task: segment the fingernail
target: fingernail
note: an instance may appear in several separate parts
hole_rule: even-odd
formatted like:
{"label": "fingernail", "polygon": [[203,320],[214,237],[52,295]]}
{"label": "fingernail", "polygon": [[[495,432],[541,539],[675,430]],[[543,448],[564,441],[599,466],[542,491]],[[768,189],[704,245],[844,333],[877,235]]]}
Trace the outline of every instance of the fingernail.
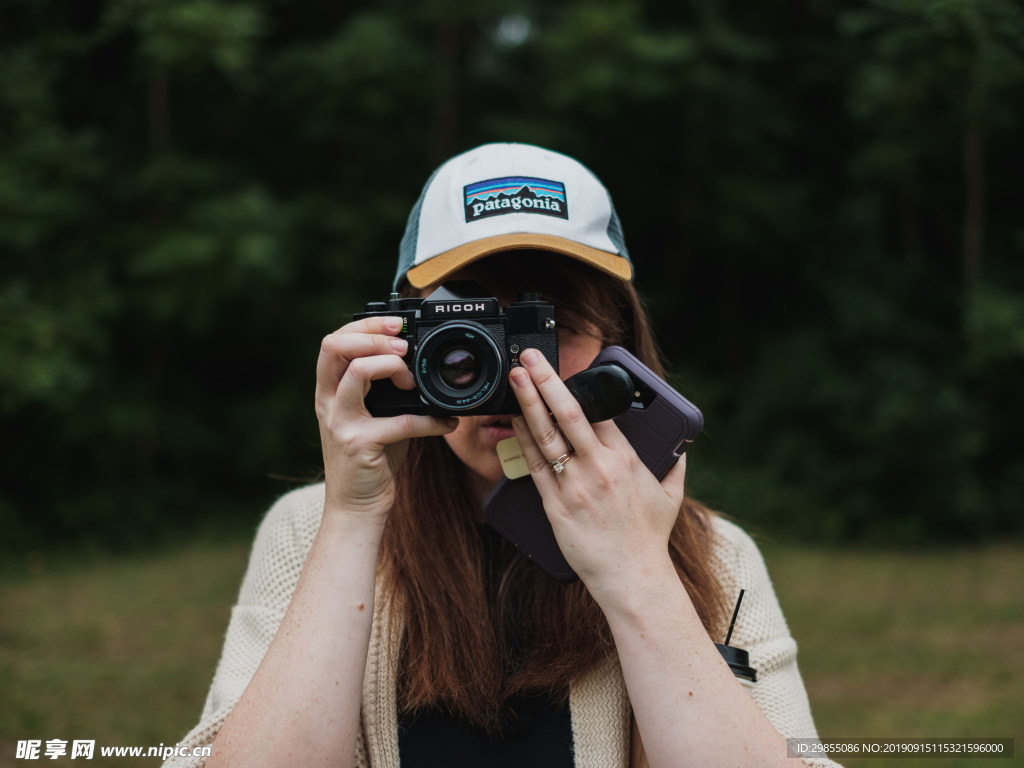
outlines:
{"label": "fingernail", "polygon": [[404,354],[407,350],[408,346],[408,342],[404,339],[392,338],[390,340],[390,344],[395,351]]}
{"label": "fingernail", "polygon": [[525,386],[528,375],[522,368],[514,368],[510,373],[510,377],[513,385],[518,388]]}
{"label": "fingernail", "polygon": [[539,362],[541,358],[540,353],[534,349],[526,349],[521,355],[521,360],[527,364],[533,365]]}
{"label": "fingernail", "polygon": [[385,322],[387,329],[394,331],[399,331],[402,327],[404,323],[403,318],[393,317],[388,317]]}

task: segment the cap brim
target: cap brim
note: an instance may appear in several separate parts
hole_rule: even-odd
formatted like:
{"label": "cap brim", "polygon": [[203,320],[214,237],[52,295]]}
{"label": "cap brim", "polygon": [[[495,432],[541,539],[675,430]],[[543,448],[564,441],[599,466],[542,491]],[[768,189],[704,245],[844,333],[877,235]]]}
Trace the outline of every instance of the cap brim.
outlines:
{"label": "cap brim", "polygon": [[617,254],[589,247],[560,237],[540,234],[522,233],[497,236],[470,242],[441,254],[411,268],[406,274],[406,278],[414,288],[423,288],[441,281],[460,268],[491,254],[518,249],[535,249],[549,251],[569,256],[609,274],[627,281],[632,279],[632,266],[626,258]]}

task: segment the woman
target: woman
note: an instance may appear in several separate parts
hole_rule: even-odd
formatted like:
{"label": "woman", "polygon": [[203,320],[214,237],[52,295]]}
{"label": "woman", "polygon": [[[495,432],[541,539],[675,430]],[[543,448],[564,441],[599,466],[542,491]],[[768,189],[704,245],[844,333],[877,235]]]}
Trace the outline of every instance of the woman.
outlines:
{"label": "woman", "polygon": [[[202,720],[185,744],[214,744],[207,766],[576,766],[787,765],[786,737],[815,737],[790,635],[755,545],[739,529],[684,496],[685,460],[658,483],[611,421],[589,425],[561,380],[585,368],[604,345],[621,343],[657,370],[655,343],[632,283],[632,267],[609,196],[595,176],[568,157],[530,145],[485,145],[446,162],[428,181],[403,238],[394,289],[422,297],[444,280],[471,279],[507,303],[522,290],[539,291],[558,308],[559,371],[535,350],[526,350],[508,378],[522,415],[370,417],[363,401],[373,381],[388,379],[407,391],[415,387],[398,318],[375,315],[349,324],[324,339],[317,367],[316,407],[324,456],[325,482],[283,496],[261,525]],[[503,476],[494,445],[513,434],[518,439],[561,549],[581,580],[569,586],[553,581],[482,523],[482,502]],[[732,644],[748,648],[760,678],[751,695],[742,688],[712,643],[723,638],[726,607],[743,587],[748,595]]]}

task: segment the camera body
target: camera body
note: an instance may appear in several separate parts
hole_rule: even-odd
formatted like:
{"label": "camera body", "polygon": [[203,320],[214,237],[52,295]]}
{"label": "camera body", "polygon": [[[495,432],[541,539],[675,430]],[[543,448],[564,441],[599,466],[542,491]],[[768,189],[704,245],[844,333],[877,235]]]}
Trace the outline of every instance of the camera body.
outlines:
{"label": "camera body", "polygon": [[519,364],[519,352],[528,348],[538,349],[557,372],[559,366],[554,305],[540,300],[539,294],[527,293],[503,310],[497,298],[489,296],[476,284],[468,281],[451,281],[443,284],[426,298],[398,298],[395,294],[386,302],[370,302],[365,312],[354,314],[354,320],[375,316],[399,316],[405,321],[398,337],[408,340],[409,348],[404,360],[414,375],[416,388],[408,391],[397,388],[390,380],[374,381],[364,402],[372,416],[388,416],[408,413],[436,415],[487,415],[520,413],[521,409],[508,384],[508,372]]}

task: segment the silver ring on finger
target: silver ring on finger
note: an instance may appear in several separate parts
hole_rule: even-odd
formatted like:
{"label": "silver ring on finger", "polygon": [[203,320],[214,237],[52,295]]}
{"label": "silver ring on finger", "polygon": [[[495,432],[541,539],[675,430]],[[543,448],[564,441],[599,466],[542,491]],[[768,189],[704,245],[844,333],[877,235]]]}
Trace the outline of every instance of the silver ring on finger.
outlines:
{"label": "silver ring on finger", "polygon": [[561,455],[557,458],[552,460],[547,460],[550,467],[555,474],[561,474],[564,470],[567,463],[573,457],[574,452],[570,451]]}

